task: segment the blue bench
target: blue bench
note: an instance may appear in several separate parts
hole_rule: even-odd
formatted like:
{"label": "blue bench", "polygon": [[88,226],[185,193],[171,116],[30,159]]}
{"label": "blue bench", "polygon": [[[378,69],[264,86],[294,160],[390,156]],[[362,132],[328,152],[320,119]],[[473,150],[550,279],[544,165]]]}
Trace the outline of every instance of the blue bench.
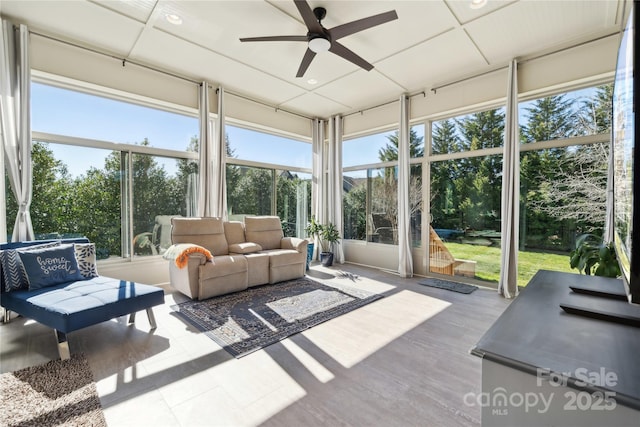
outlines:
{"label": "blue bench", "polygon": [[[5,310],[4,322],[8,322],[10,313],[12,311],[54,329],[58,344],[58,349],[61,359],[68,359],[70,355],[66,334],[71,332],[125,315],[130,315],[129,323],[134,323],[136,311],[146,310],[151,328],[157,328],[152,307],[164,303],[164,292],[161,288],[102,276],[31,290],[27,289],[4,292],[4,285],[0,297],[0,304]],[[17,248],[43,242],[26,242],[22,245],[13,243],[0,246],[0,250]],[[72,243],[86,243],[87,239],[73,239]],[[65,239],[65,243],[71,242]]]}

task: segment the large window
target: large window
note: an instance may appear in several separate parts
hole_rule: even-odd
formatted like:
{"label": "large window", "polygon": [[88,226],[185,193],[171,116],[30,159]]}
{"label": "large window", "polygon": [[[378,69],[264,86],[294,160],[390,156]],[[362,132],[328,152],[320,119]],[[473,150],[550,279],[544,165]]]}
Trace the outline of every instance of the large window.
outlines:
{"label": "large window", "polygon": [[498,282],[500,268],[501,172],[501,155],[494,155],[432,162],[431,167],[431,219],[429,240],[430,250],[430,271],[443,274],[466,276],[493,282]]}
{"label": "large window", "polygon": [[[36,136],[47,133],[47,142],[34,140],[32,151],[34,171],[31,217],[37,238],[84,236],[95,242],[99,258],[160,254],[169,246],[169,217],[177,215],[193,215],[197,178],[197,142],[198,122],[195,116],[162,110],[36,83],[32,87],[32,128]],[[7,183],[7,216],[13,219],[17,213],[16,201]]]}
{"label": "large window", "polygon": [[[504,131],[504,109],[493,109],[432,123],[432,142],[433,160],[430,164],[430,194],[429,263],[431,272],[449,275],[464,276],[496,283],[499,278],[501,250],[500,246],[502,167],[502,150]],[[464,158],[451,153],[467,152]]]}
{"label": "large window", "polygon": [[240,220],[249,215],[276,215],[280,217],[285,235],[305,237],[304,229],[310,216],[311,196],[311,146],[308,142],[299,141],[263,132],[231,126],[227,126],[227,167],[226,171],[228,212],[231,219]]}
{"label": "large window", "polygon": [[576,237],[587,232],[602,237],[605,220],[611,101],[612,84],[603,86],[536,99],[520,104],[521,130],[521,168],[519,266],[518,285],[525,285],[542,265],[545,269],[578,273],[569,267],[569,253],[575,246]]}

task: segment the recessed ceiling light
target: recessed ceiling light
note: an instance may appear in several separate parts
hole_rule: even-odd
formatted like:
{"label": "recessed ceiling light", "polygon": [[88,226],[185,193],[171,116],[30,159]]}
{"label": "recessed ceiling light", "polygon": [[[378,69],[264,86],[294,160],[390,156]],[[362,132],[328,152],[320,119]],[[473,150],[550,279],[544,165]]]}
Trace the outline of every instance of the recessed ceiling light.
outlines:
{"label": "recessed ceiling light", "polygon": [[479,9],[485,6],[486,5],[488,0],[471,0],[470,5],[471,8],[474,9]]}
{"label": "recessed ceiling light", "polygon": [[165,17],[166,21],[174,25],[181,25],[183,21],[181,17],[179,15],[175,14],[166,14]]}
{"label": "recessed ceiling light", "polygon": [[316,79],[312,78],[310,79],[308,79],[307,82],[308,84],[313,85],[317,84],[319,82]]}

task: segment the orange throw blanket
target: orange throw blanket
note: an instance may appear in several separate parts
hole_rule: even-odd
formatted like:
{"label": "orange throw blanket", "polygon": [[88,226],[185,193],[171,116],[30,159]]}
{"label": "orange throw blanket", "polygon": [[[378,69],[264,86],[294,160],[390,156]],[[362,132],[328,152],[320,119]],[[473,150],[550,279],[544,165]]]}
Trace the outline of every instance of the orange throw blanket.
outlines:
{"label": "orange throw blanket", "polygon": [[181,269],[185,267],[188,263],[189,255],[193,253],[200,253],[204,255],[208,259],[212,259],[213,257],[212,253],[204,247],[198,245],[192,244],[176,244],[171,246],[163,255],[164,258],[170,260],[174,260],[177,267]]}

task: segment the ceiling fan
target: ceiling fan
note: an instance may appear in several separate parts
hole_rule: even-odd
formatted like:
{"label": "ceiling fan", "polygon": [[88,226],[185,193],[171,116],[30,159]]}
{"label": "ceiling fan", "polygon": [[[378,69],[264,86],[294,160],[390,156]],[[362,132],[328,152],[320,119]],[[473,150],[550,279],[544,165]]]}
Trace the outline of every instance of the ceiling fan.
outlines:
{"label": "ceiling fan", "polygon": [[309,43],[307,49],[295,77],[302,77],[310,65],[317,52],[327,51],[331,52],[355,64],[368,71],[374,68],[370,63],[337,41],[341,38],[390,21],[397,19],[397,14],[394,10],[353,21],[327,29],[322,26],[321,21],[326,15],[326,9],[322,7],[317,7],[312,10],[306,0],[293,0],[309,32],[305,35],[252,37],[248,38],[240,38],[240,42],[275,41],[296,41]]}

